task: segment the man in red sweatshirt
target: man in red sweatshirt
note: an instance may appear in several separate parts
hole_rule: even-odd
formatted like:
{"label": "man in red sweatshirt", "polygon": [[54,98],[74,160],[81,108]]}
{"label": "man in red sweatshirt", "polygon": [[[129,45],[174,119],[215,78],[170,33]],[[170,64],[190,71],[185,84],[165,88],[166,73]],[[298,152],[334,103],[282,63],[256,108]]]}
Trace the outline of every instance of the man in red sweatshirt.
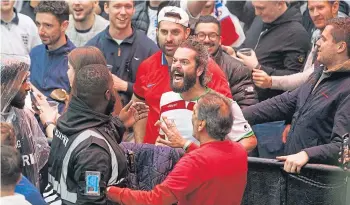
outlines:
{"label": "man in red sweatshirt", "polygon": [[[107,196],[113,201],[127,205],[143,205],[147,204],[154,205],[161,205],[172,204],[178,202],[179,205],[213,205],[217,204],[224,205],[240,205],[245,188],[247,177],[247,154],[243,147],[238,143],[225,140],[225,136],[230,132],[234,120],[231,111],[231,103],[220,95],[214,92],[210,92],[200,98],[198,102],[194,107],[192,118],[193,130],[193,135],[200,143],[200,147],[184,155],[176,165],[172,171],[162,183],[158,185],[151,191],[138,191],[125,188],[111,187],[107,188]],[[180,138],[179,133],[172,123],[164,118],[165,123],[160,126],[169,139],[176,138]],[[183,148],[186,150],[190,144],[186,143]]]}

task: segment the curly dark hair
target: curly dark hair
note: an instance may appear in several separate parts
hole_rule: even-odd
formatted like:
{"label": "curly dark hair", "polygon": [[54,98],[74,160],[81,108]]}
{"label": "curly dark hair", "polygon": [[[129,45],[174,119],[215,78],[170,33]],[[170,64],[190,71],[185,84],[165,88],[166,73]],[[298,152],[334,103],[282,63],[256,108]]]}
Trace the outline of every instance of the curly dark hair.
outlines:
{"label": "curly dark hair", "polygon": [[35,9],[35,14],[40,13],[50,13],[56,17],[61,24],[64,21],[68,21],[69,19],[69,5],[64,1],[41,1]]}
{"label": "curly dark hair", "polygon": [[210,80],[210,76],[208,76],[206,75],[207,71],[207,66],[209,58],[208,50],[206,46],[205,46],[197,40],[196,39],[194,36],[190,36],[190,37],[181,43],[179,47],[184,48],[188,48],[196,52],[195,60],[196,62],[196,70],[199,68],[203,68],[203,72],[199,77],[200,84],[203,86],[207,86],[206,85]]}
{"label": "curly dark hair", "polygon": [[336,18],[330,19],[327,23],[327,25],[334,27],[333,28],[331,33],[333,38],[336,43],[343,41],[347,44],[347,54],[349,58],[350,56],[350,17],[338,17],[340,18]]}

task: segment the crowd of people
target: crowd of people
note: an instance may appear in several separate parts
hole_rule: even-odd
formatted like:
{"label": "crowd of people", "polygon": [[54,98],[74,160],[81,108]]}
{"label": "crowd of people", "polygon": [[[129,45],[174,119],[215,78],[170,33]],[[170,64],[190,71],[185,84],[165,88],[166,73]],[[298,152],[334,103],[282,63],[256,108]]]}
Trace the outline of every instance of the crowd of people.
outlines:
{"label": "crowd of people", "polygon": [[[184,0],[172,1],[147,1],[125,0],[96,1],[88,0],[44,1],[1,0],[1,203],[10,204],[183,204],[241,204],[247,181],[248,156],[275,159],[284,162],[284,172],[298,174],[307,163],[329,164],[346,168],[350,158],[348,133],[350,129],[350,2],[336,0],[310,1],[227,1],[219,0],[197,1]],[[129,183],[131,160],[122,148],[122,143],[151,144],[153,149],[163,146],[183,154],[165,180],[148,190],[133,190]]]}

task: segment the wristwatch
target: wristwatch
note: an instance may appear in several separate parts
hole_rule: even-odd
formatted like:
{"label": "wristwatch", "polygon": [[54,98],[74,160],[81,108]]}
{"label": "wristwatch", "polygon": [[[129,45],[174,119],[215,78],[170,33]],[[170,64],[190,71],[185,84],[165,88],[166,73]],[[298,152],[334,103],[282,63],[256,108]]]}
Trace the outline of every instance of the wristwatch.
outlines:
{"label": "wristwatch", "polygon": [[43,127],[45,131],[47,127],[51,124],[55,125],[55,123],[51,121],[46,121],[48,122],[45,122],[43,126]]}

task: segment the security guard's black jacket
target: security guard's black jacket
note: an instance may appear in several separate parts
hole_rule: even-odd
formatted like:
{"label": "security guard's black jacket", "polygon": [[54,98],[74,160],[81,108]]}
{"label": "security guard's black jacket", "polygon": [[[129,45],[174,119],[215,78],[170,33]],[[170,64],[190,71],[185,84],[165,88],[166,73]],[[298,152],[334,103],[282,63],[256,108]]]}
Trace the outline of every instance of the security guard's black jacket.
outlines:
{"label": "security guard's black jacket", "polygon": [[[123,150],[119,147],[118,143],[120,143],[125,130],[122,123],[119,119],[96,112],[91,109],[76,96],[73,95],[68,110],[58,119],[57,127],[54,131],[54,137],[52,143],[52,147],[49,159],[49,172],[55,179],[55,181],[59,181],[61,176],[63,161],[69,147],[77,136],[85,130],[90,129],[102,135],[109,143],[116,154],[118,165],[118,176],[117,181],[125,177],[127,172],[127,162]],[[99,139],[95,137],[90,137],[78,145],[74,150],[69,160],[67,176],[66,182],[67,186],[67,191],[77,193],[77,200],[75,204],[109,204],[104,193],[108,182],[112,174],[110,149],[107,144],[103,139]],[[100,172],[101,175],[99,184],[100,190],[99,196],[86,195],[86,171],[91,171]],[[63,204],[73,204],[68,201],[62,199]]]}

